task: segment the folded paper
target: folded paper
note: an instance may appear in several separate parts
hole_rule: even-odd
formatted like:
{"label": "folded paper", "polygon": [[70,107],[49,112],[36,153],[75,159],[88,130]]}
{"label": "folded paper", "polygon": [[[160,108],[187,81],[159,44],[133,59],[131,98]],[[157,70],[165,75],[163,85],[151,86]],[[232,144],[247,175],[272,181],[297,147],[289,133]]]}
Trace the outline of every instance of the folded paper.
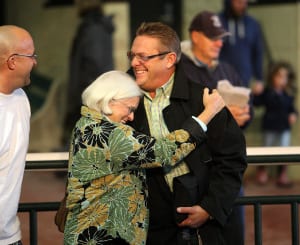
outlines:
{"label": "folded paper", "polygon": [[247,105],[249,101],[250,95],[251,90],[248,88],[238,86],[234,86],[227,80],[220,80],[217,85],[217,89],[220,94],[224,100],[226,105],[233,105],[243,107]]}

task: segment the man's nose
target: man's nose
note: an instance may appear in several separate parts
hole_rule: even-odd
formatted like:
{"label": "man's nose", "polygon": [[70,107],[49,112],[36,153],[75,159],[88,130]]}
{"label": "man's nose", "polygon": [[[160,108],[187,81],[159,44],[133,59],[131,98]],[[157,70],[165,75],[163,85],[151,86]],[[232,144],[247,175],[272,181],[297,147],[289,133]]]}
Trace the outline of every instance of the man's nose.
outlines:
{"label": "man's nose", "polygon": [[222,47],[223,45],[223,40],[221,39],[217,39],[219,40],[215,40],[215,44],[219,47]]}

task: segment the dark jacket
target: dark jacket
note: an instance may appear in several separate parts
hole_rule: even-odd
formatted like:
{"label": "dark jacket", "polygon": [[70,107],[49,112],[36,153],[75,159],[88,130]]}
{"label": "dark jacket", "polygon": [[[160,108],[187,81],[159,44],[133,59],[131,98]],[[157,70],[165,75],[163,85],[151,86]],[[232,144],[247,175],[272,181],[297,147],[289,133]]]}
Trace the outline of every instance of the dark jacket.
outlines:
{"label": "dark jacket", "polygon": [[[243,86],[243,83],[239,75],[233,67],[229,64],[225,62],[218,62],[214,69],[210,70],[204,65],[199,64],[195,59],[194,55],[192,54],[190,41],[183,41],[182,44],[182,54],[181,59],[184,70],[189,79],[194,82],[201,84],[211,89],[217,88],[218,81],[223,80],[228,80],[232,85],[237,86]],[[244,129],[249,125],[254,114],[251,97],[249,103],[250,107],[250,111],[251,119],[241,128]]]}
{"label": "dark jacket", "polygon": [[[238,195],[241,186],[242,176],[247,166],[246,159],[246,152],[245,139],[242,132],[229,112],[225,107],[209,124],[207,134],[207,141],[191,153],[185,160],[189,167],[193,176],[197,179],[198,185],[198,195],[196,203],[208,211],[210,215],[214,217],[214,220],[209,221],[199,228],[199,231],[204,244],[211,245],[219,245],[223,243],[221,228],[225,223],[227,218],[231,211],[235,200]],[[149,190],[150,225],[148,235],[147,245],[177,245],[176,238],[182,229],[177,227],[175,213],[173,195],[170,191],[164,179],[164,172],[160,169],[152,169],[147,172],[147,182]],[[164,119],[169,131],[179,128],[183,121],[188,117],[192,115],[196,116],[202,112],[204,108],[202,100],[203,89],[202,85],[193,82],[187,78],[180,64],[178,64],[175,74],[173,88],[170,99],[170,105],[163,110]],[[137,130],[148,134],[150,133],[143,102],[141,102],[135,114],[135,118],[131,125]]]}
{"label": "dark jacket", "polygon": [[242,80],[236,71],[232,66],[225,62],[218,62],[214,69],[210,71],[208,70],[207,66],[199,64],[195,59],[191,52],[191,45],[190,41],[183,41],[182,44],[182,53],[181,60],[183,64],[186,74],[191,81],[202,84],[204,86],[208,87],[212,89],[216,88],[218,81],[226,79],[234,86],[243,86]]}
{"label": "dark jacket", "polygon": [[263,77],[263,50],[264,42],[261,30],[260,25],[255,19],[247,14],[240,17],[234,16],[229,3],[229,0],[225,0],[224,11],[220,15],[220,19],[225,29],[231,33],[231,36],[227,37],[223,45],[220,55],[220,60],[230,63],[237,71],[241,77],[243,81],[243,85],[247,87],[249,86],[249,83],[252,78],[262,81]]}
{"label": "dark jacket", "polygon": [[94,81],[97,77],[103,73],[113,69],[114,65],[113,60],[113,34],[114,28],[112,20],[112,16],[104,16],[98,11],[87,12],[82,18],[82,21],[79,26],[72,44],[69,60],[69,75],[67,87],[67,106],[64,127],[66,131],[66,138],[69,139],[71,130],[80,116],[81,100],[81,95],[84,89]]}
{"label": "dark jacket", "polygon": [[288,119],[289,118],[289,114],[294,113],[298,114],[294,104],[294,97],[284,92],[280,94],[275,91],[275,90],[270,88],[266,88],[262,94],[258,96],[254,96],[254,106],[261,106],[265,107],[265,109],[262,120],[262,131],[269,131],[281,133],[286,130],[290,130],[291,126]]}

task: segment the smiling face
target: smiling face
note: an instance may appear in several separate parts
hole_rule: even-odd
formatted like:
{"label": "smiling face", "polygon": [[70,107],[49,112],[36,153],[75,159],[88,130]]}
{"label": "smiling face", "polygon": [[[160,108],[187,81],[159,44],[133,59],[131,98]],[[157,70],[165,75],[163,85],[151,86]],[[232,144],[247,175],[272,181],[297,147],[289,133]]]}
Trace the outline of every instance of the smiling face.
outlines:
{"label": "smiling face", "polygon": [[[164,55],[157,56],[146,61],[138,58],[138,56],[134,56],[131,61],[131,65],[135,74],[136,79],[136,83],[144,90],[148,92],[153,92],[157,88],[161,87],[165,83],[167,82],[174,71],[174,65],[176,61],[176,57],[175,53],[171,52]],[[145,35],[140,35],[142,36],[137,36],[134,40],[131,48],[131,52],[140,56],[149,56],[158,54],[170,51],[161,44],[159,38],[152,37]]]}
{"label": "smiling face", "polygon": [[2,58],[1,62],[2,62],[1,68],[2,80],[8,81],[1,91],[8,94],[18,88],[23,87],[30,84],[30,74],[32,70],[37,64],[36,56],[34,55],[35,49],[33,41],[31,35],[25,30],[21,28],[14,26],[0,26],[0,38],[1,46],[4,50],[1,50]]}
{"label": "smiling face", "polygon": [[17,54],[12,57],[17,62],[18,66],[18,70],[20,77],[20,82],[19,86],[21,87],[29,85],[31,81],[30,78],[30,74],[33,68],[37,65],[37,61],[35,57],[33,55],[35,51],[34,45],[31,37],[26,33],[24,33],[20,38],[22,41],[19,43],[21,44],[17,50],[14,52]]}
{"label": "smiling face", "polygon": [[140,98],[141,97],[133,97],[129,98],[116,100],[112,100],[109,104],[110,107],[112,111],[112,114],[107,116],[111,121],[116,122],[126,123],[128,121],[132,121],[134,118],[134,112],[138,106]]}

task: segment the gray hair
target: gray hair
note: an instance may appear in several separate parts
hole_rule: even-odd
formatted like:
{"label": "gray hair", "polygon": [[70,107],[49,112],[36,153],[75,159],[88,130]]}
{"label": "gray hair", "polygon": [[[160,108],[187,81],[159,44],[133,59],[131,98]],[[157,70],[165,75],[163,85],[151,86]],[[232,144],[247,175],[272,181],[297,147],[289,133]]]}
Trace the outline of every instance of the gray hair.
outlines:
{"label": "gray hair", "polygon": [[112,100],[125,99],[125,98],[138,97],[142,95],[142,93],[139,87],[136,83],[134,79],[128,74],[122,71],[113,70],[102,74],[85,89],[82,94],[82,103],[88,107],[97,111],[104,114],[108,115],[112,113],[108,103]]}

